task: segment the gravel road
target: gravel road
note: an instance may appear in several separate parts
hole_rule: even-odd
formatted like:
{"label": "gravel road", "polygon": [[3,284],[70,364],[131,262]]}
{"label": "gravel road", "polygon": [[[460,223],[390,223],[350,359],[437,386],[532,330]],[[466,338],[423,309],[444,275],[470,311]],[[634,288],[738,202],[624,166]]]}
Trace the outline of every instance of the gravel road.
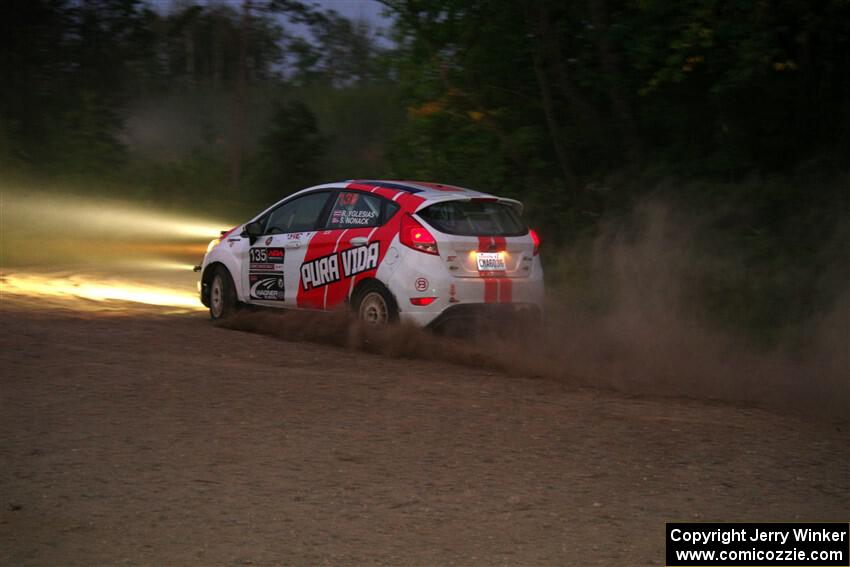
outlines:
{"label": "gravel road", "polygon": [[850,508],[850,427],[733,406],[672,399],[634,398],[570,386],[556,380],[506,375],[433,361],[400,359],[216,328],[200,313],[167,314],[154,308],[125,312],[86,312],[17,302],[7,295],[0,304],[0,565],[658,565],[664,562],[664,521],[847,521]]}

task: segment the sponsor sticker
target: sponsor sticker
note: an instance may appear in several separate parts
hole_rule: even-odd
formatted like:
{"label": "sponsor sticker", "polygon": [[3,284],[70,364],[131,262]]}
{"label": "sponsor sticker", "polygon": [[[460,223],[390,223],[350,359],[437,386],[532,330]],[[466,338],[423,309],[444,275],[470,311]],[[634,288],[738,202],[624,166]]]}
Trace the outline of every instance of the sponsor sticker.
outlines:
{"label": "sponsor sticker", "polygon": [[249,263],[249,271],[252,272],[280,271],[283,271],[284,267],[282,264],[268,263]]}
{"label": "sponsor sticker", "polygon": [[335,253],[302,264],[301,269],[301,282],[304,290],[323,286],[338,281],[340,278],[338,257]]}
{"label": "sponsor sticker", "polygon": [[273,274],[263,273],[249,275],[250,295],[251,299],[278,301],[283,301],[285,297],[284,279],[283,274],[275,273]]}
{"label": "sponsor sticker", "polygon": [[340,252],[345,278],[377,267],[380,249],[378,242],[374,242],[366,246],[361,246],[347,249]]}
{"label": "sponsor sticker", "polygon": [[249,249],[249,271],[276,271],[283,270],[283,266],[285,257],[285,248],[266,248],[258,247]]}
{"label": "sponsor sticker", "polygon": [[415,279],[415,289],[420,292],[426,291],[429,287],[429,283],[427,279],[423,277]]}
{"label": "sponsor sticker", "polygon": [[304,290],[320,287],[363,272],[373,269],[377,267],[380,250],[379,243],[375,242],[368,245],[345,249],[338,253],[322,257],[302,264],[301,269],[301,283]]}

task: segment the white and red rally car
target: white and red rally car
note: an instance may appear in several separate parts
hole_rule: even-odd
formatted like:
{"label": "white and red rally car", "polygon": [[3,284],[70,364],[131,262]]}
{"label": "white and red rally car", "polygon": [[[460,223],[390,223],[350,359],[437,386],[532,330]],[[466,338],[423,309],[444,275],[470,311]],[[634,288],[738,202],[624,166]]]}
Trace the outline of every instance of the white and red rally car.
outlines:
{"label": "white and red rally car", "polygon": [[310,187],[285,198],[246,223],[236,227],[211,242],[200,268],[202,274],[200,284],[201,300],[215,320],[229,315],[242,303],[277,307],[327,310],[348,302],[363,321],[379,324],[400,320],[436,327],[452,319],[517,313],[537,318],[541,312],[544,291],[538,236],[522,222],[520,202],[454,186],[420,182],[356,180]]}

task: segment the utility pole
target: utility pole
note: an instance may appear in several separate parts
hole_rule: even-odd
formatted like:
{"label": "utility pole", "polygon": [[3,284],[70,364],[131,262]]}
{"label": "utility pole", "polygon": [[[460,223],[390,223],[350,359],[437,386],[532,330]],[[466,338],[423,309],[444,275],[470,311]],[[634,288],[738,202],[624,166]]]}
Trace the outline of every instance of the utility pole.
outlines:
{"label": "utility pole", "polygon": [[236,83],[232,107],[230,158],[230,185],[231,191],[234,195],[238,194],[240,186],[244,139],[244,122],[246,87],[247,45],[251,22],[251,0],[243,0]]}

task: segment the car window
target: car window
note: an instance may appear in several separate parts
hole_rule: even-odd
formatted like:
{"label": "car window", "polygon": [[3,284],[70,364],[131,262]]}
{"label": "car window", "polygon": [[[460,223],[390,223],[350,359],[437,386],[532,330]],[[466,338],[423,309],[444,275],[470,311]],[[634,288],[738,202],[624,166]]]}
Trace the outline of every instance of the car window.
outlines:
{"label": "car window", "polygon": [[265,230],[266,234],[301,232],[316,230],[321,215],[330,193],[325,191],[308,194],[285,203],[270,213]]}
{"label": "car window", "polygon": [[450,234],[472,236],[519,236],[527,233],[527,228],[511,205],[494,201],[447,201],[432,205],[416,213],[439,231]]}
{"label": "car window", "polygon": [[395,214],[401,207],[396,203],[391,201],[386,201],[385,206],[384,215],[381,224],[386,224]]}
{"label": "car window", "polygon": [[361,193],[344,191],[339,193],[331,210],[327,224],[328,229],[375,227],[380,225],[381,215],[382,199],[378,197]]}

